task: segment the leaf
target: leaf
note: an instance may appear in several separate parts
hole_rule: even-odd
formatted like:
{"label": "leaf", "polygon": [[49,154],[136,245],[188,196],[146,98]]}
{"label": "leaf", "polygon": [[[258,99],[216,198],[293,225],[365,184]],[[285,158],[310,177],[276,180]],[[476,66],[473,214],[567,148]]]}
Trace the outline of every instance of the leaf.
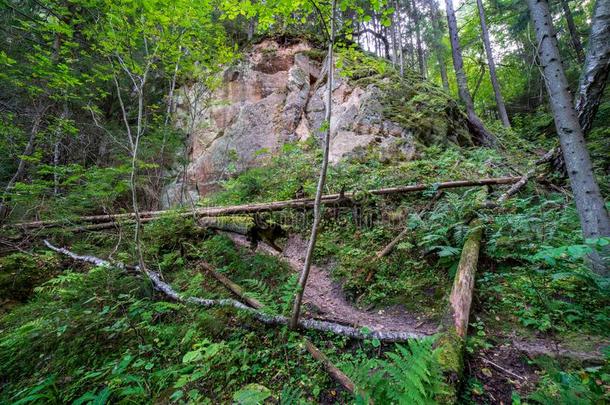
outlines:
{"label": "leaf", "polygon": [[184,364],[186,364],[194,362],[202,359],[203,357],[201,350],[202,349],[198,349],[196,350],[187,352],[183,357],[182,362]]}
{"label": "leaf", "polygon": [[233,394],[233,399],[237,404],[244,405],[253,405],[262,404],[265,400],[271,396],[271,391],[266,387],[262,385],[256,384],[249,384],[244,387]]}

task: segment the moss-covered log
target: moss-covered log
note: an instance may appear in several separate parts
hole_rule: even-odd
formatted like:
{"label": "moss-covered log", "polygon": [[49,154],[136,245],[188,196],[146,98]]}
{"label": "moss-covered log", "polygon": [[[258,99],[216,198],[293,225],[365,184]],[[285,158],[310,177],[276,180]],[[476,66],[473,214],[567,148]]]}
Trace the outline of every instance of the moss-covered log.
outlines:
{"label": "moss-covered log", "polygon": [[445,315],[441,323],[441,333],[436,343],[438,359],[449,387],[448,394],[439,400],[444,403],[454,403],[457,398],[457,393],[463,374],[464,363],[463,358],[464,347],[473,295],[476,273],[483,228],[481,220],[474,220],[470,232],[463,247]]}

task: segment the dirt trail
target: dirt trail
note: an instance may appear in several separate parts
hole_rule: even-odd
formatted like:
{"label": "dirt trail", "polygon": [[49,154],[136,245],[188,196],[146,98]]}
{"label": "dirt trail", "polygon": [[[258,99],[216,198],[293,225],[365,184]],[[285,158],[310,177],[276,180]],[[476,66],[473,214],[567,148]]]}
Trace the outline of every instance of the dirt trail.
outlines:
{"label": "dirt trail", "polygon": [[[340,284],[332,280],[329,270],[326,266],[312,266],[306,288],[304,292],[304,300],[307,312],[306,317],[321,319],[357,327],[365,327],[372,331],[396,331],[411,332],[429,335],[435,334],[437,325],[429,320],[415,316],[400,306],[396,306],[369,311],[356,308],[348,302],[343,293]],[[301,271],[308,243],[297,235],[291,235],[287,241],[283,253],[279,253],[264,243],[259,243],[256,251],[282,258],[287,262],[296,273]],[[241,246],[251,246],[245,237],[233,234],[227,234],[235,243]]]}

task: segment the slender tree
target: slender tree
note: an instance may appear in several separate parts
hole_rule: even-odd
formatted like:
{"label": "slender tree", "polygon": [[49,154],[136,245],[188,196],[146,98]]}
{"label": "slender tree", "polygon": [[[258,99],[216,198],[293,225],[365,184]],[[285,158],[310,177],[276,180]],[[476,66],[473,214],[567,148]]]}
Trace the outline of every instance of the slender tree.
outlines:
{"label": "slender tree", "polygon": [[564,16],[566,20],[571,41],[575,51],[577,58],[578,62],[583,63],[584,59],[584,54],[583,47],[578,34],[574,21],[572,12],[569,6],[568,0],[561,0],[562,8],[564,12]]}
{"label": "slender tree", "polygon": [[421,32],[420,23],[420,14],[418,10],[416,5],[415,0],[411,0],[412,13],[416,36],[416,43],[417,57],[419,72],[423,77],[426,77],[426,64],[424,52],[422,44]]}
{"label": "slender tree", "polygon": [[443,88],[447,91],[449,91],[449,87],[446,64],[444,54],[444,47],[442,43],[443,30],[440,18],[441,13],[435,0],[428,0],[428,4],[430,15],[430,19],[433,32],[433,45],[439,68]]}
{"label": "slender tree", "polygon": [[[565,162],[582,228],[584,238],[594,238],[610,236],[610,220],[593,169],[590,157],[586,145],[583,131],[579,123],[569,90],[567,79],[562,65],[556,36],[551,17],[547,0],[528,0],[528,4],[537,39],[539,60],[542,67],[550,103]],[[608,276],[608,268],[604,266],[603,259],[594,254],[592,266],[593,270],[601,275]]]}
{"label": "slender tree", "polygon": [[495,136],[488,131],[476,113],[474,107],[474,103],[470,92],[468,88],[467,79],[464,70],[462,53],[459,41],[457,21],[452,0],[445,0],[449,33],[452,50],[452,56],[458,89],[459,97],[465,105],[468,117],[469,129],[474,134],[476,142],[488,146],[495,146],[496,142]]}
{"label": "slender tree", "polygon": [[393,3],[395,4],[395,15],[397,34],[398,55],[399,59],[400,73],[401,76],[404,76],[404,64],[403,47],[404,49],[403,41],[403,37],[402,22],[401,24],[402,17],[400,11],[400,4],[397,0]]}
{"label": "slender tree", "polygon": [[482,0],[477,0],[477,5],[479,14],[482,37],[487,58],[489,70],[489,73],[494,93],[499,114],[502,122],[505,127],[511,127],[510,123],[497,77],[496,68],[489,36],[486,20],[484,8]]}
{"label": "slender tree", "polygon": [[304,263],[298,282],[297,289],[295,296],[290,323],[291,329],[296,329],[298,326],[303,295],[305,290],[313,258],[313,253],[316,243],[319,226],[321,219],[321,201],[325,183],[328,165],[330,140],[330,128],[332,104],[333,74],[334,69],[333,54],[335,40],[336,20],[336,0],[332,0],[331,9],[330,28],[328,44],[327,64],[326,103],[325,119],[323,124],[324,134],[324,142],[323,161],[318,181],[314,203],[314,218]]}

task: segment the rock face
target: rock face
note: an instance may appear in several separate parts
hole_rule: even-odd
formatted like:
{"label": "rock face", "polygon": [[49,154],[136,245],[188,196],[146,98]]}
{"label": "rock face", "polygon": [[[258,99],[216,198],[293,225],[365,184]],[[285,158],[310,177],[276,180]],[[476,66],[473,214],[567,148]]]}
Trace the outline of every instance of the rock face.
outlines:
{"label": "rock face", "polygon": [[[177,101],[176,122],[190,135],[187,171],[177,176],[176,181],[165,190],[164,205],[173,205],[179,202],[183,191],[196,198],[212,190],[217,182],[231,175],[260,164],[287,142],[304,141],[312,136],[321,137],[320,130],[324,118],[326,83],[325,68],[310,45],[304,42],[282,45],[273,40],[266,40],[253,47],[240,64],[225,71],[220,86],[211,94],[206,94],[201,85],[195,84],[182,88]],[[373,144],[378,145],[383,156],[398,159],[411,159],[415,152],[414,137],[410,131],[384,117],[381,101],[382,93],[374,84],[359,88],[335,73],[332,100],[330,161],[334,164],[342,158],[355,154]]]}

